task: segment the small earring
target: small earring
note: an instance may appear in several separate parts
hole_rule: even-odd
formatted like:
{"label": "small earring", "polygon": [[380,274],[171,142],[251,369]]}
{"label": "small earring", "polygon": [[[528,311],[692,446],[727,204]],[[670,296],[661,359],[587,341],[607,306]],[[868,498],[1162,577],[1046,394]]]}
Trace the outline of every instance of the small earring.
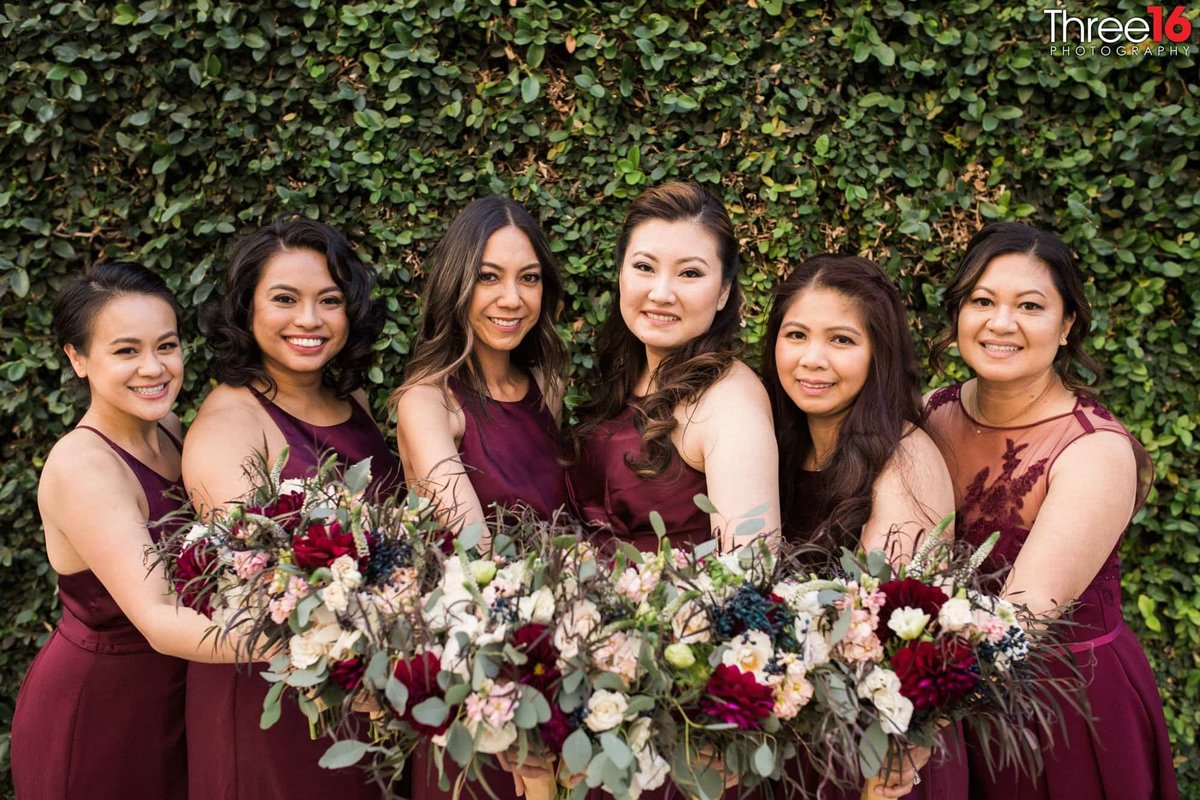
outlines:
{"label": "small earring", "polygon": [[1060,346],[1066,346],[1068,343],[1067,337],[1063,337],[1060,342]]}

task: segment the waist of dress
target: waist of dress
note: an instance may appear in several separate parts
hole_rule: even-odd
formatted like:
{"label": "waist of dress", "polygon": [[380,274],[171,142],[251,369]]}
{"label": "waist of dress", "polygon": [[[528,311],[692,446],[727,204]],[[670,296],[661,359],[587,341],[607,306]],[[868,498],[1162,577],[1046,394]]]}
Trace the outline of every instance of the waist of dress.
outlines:
{"label": "waist of dress", "polygon": [[112,628],[94,629],[75,615],[68,607],[64,606],[62,616],[57,627],[58,632],[68,641],[84,650],[98,654],[117,655],[149,653],[155,652],[153,647],[133,624],[127,621],[123,624]]}
{"label": "waist of dress", "polygon": [[1114,641],[1122,632],[1126,628],[1124,621],[1119,621],[1112,629],[1105,633],[1093,638],[1064,645],[1067,650],[1075,654],[1087,652],[1095,648],[1107,645]]}

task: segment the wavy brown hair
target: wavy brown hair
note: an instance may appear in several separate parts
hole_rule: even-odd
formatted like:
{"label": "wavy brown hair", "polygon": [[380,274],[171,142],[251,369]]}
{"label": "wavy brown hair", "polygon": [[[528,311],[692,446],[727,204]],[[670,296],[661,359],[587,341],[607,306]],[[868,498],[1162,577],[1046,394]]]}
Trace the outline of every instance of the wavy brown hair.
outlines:
{"label": "wavy brown hair", "polygon": [[[729,369],[734,360],[734,342],[740,326],[741,293],[736,278],[739,262],[738,244],[731,221],[721,202],[704,189],[692,183],[672,182],[644,191],[631,205],[616,246],[615,263],[619,274],[633,231],[646,221],[691,222],[704,228],[714,239],[721,264],[722,285],[730,288],[725,306],[717,312],[708,330],[662,360],[650,380],[657,388],[638,403],[635,420],[641,434],[642,458],[626,458],[628,466],[643,477],[653,477],[668,468],[675,454],[670,436],[678,424],[673,414],[679,405],[695,401]],[[576,451],[600,424],[619,415],[633,398],[638,379],[647,366],[645,345],[630,331],[619,311],[619,284],[613,300],[613,310],[597,338],[596,364],[593,374],[601,377],[578,412],[581,422],[574,435]]]}
{"label": "wavy brown hair", "polygon": [[486,382],[474,351],[475,337],[469,322],[470,306],[488,239],[496,232],[511,225],[525,234],[534,250],[541,268],[542,300],[540,314],[534,327],[510,354],[512,363],[529,373],[538,372],[546,406],[556,415],[564,392],[563,378],[567,362],[567,350],[555,327],[562,303],[562,284],[557,263],[543,229],[522,205],[511,199],[494,196],[474,200],[456,216],[431,255],[422,299],[423,313],[414,350],[406,368],[404,383],[392,393],[393,405],[406,390],[418,384],[431,383],[444,386],[449,377],[455,377],[480,401],[488,396]]}
{"label": "wavy brown hair", "polygon": [[[781,506],[786,512],[799,500],[819,503],[818,519],[824,520],[814,539],[825,548],[857,548],[862,528],[870,518],[874,483],[905,437],[921,420],[921,378],[903,301],[895,286],[875,263],[857,256],[822,254],[803,262],[774,291],[765,340],[769,349],[764,355],[762,370],[772,407],[779,450]],[[822,497],[796,498],[795,494],[796,477],[814,448],[805,413],[794,404],[779,380],[774,351],[788,308],[803,291],[818,288],[833,290],[852,301],[865,321],[871,348],[871,364],[866,381],[839,430],[837,444],[827,463],[822,465]]]}
{"label": "wavy brown hair", "polygon": [[[945,292],[944,305],[950,325],[936,337],[931,350],[931,364],[940,372],[944,354],[956,340],[959,311],[972,292],[987,267],[995,259],[1006,254],[1023,254],[1045,266],[1064,303],[1064,316],[1074,315],[1074,321],[1068,334],[1066,345],[1060,347],[1053,366],[1065,386],[1072,391],[1092,395],[1091,385],[1104,379],[1104,370],[1085,350],[1084,341],[1090,331],[1092,310],[1084,289],[1083,278],[1066,244],[1054,234],[1020,223],[990,223],[972,237],[955,274]],[[1088,381],[1077,373],[1080,366],[1095,377]]]}

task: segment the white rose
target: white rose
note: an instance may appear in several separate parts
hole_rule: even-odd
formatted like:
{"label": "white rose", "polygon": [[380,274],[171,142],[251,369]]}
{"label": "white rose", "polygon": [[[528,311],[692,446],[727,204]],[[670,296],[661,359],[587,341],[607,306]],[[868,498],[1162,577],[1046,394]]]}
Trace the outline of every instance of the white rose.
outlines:
{"label": "white rose", "polygon": [[341,583],[333,582],[321,591],[322,600],[326,608],[332,612],[337,613],[345,613],[348,607],[349,599],[346,590]]}
{"label": "white rose", "polygon": [[357,567],[357,562],[347,554],[343,554],[333,561],[330,566],[333,581],[349,590],[357,589],[362,583],[362,576]]}
{"label": "white rose", "polygon": [[475,747],[478,752],[491,754],[500,753],[508,750],[517,739],[518,732],[515,723],[509,722],[498,728],[494,727],[483,720],[467,720],[464,724],[475,740]]}
{"label": "white rose", "polygon": [[457,557],[447,559],[445,566],[445,573],[441,582],[442,593],[435,604],[424,612],[426,621],[433,632],[442,632],[470,616],[469,609],[472,600],[470,592],[464,587],[466,568],[461,559]]}
{"label": "white rose", "polygon": [[567,660],[577,655],[580,647],[592,634],[601,623],[600,609],[592,602],[585,599],[572,603],[556,625],[553,642],[560,654],[561,660]]}
{"label": "white rose", "polygon": [[921,636],[930,619],[930,615],[920,609],[909,607],[904,607],[893,610],[887,622],[887,626],[897,634],[903,640],[912,640]]}
{"label": "white rose", "polygon": [[795,616],[794,625],[795,638],[801,645],[800,656],[807,669],[811,669],[821,666],[829,661],[831,648],[827,639],[818,629],[810,615],[799,611]]}
{"label": "white rose", "polygon": [[[329,655],[332,648],[342,633],[335,619],[334,624],[322,624],[319,620],[304,634],[292,636],[288,643],[293,666],[298,669],[306,669],[314,664],[321,658]],[[312,615],[315,617],[325,610],[320,608]]]}
{"label": "white rose", "polygon": [[972,609],[970,601],[964,598],[952,598],[943,604],[938,615],[938,623],[946,630],[952,632],[962,631],[973,623]]}
{"label": "white rose", "polygon": [[693,599],[684,603],[672,617],[672,628],[675,639],[682,644],[691,644],[704,643],[710,641],[709,620],[708,615],[702,606]]}
{"label": "white rose", "polygon": [[588,714],[584,721],[588,728],[595,732],[602,732],[612,729],[622,722],[627,706],[627,699],[623,694],[608,690],[597,690],[588,701]]}
{"label": "white rose", "polygon": [[522,586],[526,583],[527,573],[527,568],[524,561],[518,561],[507,565],[498,571],[497,578],[503,582],[514,587],[518,587]]}
{"label": "white rose", "polygon": [[765,684],[767,676],[765,670],[773,654],[770,637],[761,631],[753,630],[747,632],[731,641],[722,656],[722,664],[737,667],[743,672],[753,674],[757,681]]}
{"label": "white rose", "polygon": [[518,616],[524,622],[530,622],[535,624],[548,625],[553,619],[555,611],[555,603],[552,591],[547,587],[543,587],[518,600]]}
{"label": "white rose", "polygon": [[207,525],[199,524],[193,524],[186,535],[184,541],[184,546],[190,545],[202,539],[208,534],[209,528]]}

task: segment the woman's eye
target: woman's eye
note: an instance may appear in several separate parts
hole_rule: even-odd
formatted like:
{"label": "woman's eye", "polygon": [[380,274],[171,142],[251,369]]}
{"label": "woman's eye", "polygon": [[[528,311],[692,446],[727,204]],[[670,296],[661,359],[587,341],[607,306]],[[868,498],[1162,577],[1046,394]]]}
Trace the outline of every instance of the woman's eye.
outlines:
{"label": "woman's eye", "polygon": [[832,341],[837,344],[842,345],[854,345],[855,343],[853,339],[844,335],[841,335],[833,337]]}
{"label": "woman's eye", "polygon": [[324,298],[323,298],[321,302],[326,305],[333,306],[340,306],[344,304],[343,298],[339,296],[329,296]]}
{"label": "woman's eye", "polygon": [[635,262],[632,268],[638,271],[649,272],[653,271],[653,267],[645,262]]}
{"label": "woman's eye", "polygon": [[283,294],[272,297],[272,301],[277,303],[284,304],[290,304],[295,302],[295,297],[294,299],[291,295]]}
{"label": "woman's eye", "polygon": [[680,276],[686,278],[695,278],[702,277],[703,273],[696,269],[687,269],[680,273]]}
{"label": "woman's eye", "polygon": [[1020,308],[1024,310],[1031,311],[1038,311],[1042,310],[1042,306],[1035,302],[1030,301],[1026,301],[1020,304]]}
{"label": "woman's eye", "polygon": [[804,333],[799,331],[791,331],[786,334],[786,338],[793,341],[800,341],[806,338]]}
{"label": "woman's eye", "polygon": [[160,351],[164,351],[169,352],[173,351],[179,348],[179,342],[164,342],[159,345]]}
{"label": "woman's eye", "polygon": [[136,348],[132,347],[125,347],[119,349],[114,353],[117,355],[129,355],[136,354]]}
{"label": "woman's eye", "polygon": [[492,283],[497,281],[498,277],[495,273],[485,272],[480,272],[477,276],[477,281],[481,283]]}
{"label": "woman's eye", "polygon": [[527,273],[522,276],[521,280],[525,283],[530,284],[536,284],[541,282],[542,277],[540,273]]}
{"label": "woman's eye", "polygon": [[990,298],[982,297],[972,298],[971,303],[976,306],[985,307],[990,306],[992,302]]}

